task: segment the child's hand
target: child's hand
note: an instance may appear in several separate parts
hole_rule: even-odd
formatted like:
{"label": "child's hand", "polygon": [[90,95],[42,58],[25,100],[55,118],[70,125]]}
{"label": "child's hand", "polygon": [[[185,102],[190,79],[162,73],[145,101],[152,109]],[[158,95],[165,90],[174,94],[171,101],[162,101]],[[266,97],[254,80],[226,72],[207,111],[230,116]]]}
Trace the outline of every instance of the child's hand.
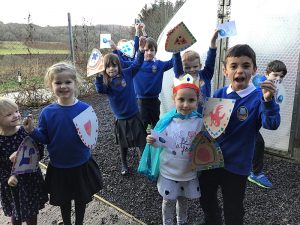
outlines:
{"label": "child's hand", "polygon": [[142,32],[142,34],[145,38],[147,35],[147,34],[145,30],[145,24],[144,23],[140,23],[140,28]]}
{"label": "child's hand", "polygon": [[112,49],[113,50],[117,50],[117,47],[113,40],[110,40],[108,41]]}
{"label": "child's hand", "polygon": [[216,42],[218,35],[219,30],[217,29],[215,29],[211,40],[210,48],[217,48]]}
{"label": "child's hand", "polygon": [[260,86],[262,89],[264,101],[268,102],[272,100],[272,98],[275,94],[276,92],[276,88],[275,84],[271,81],[270,80],[266,80],[260,84]]}
{"label": "child's hand", "polygon": [[142,36],[139,38],[139,50],[142,52],[144,52],[144,48],[146,44],[146,37]]}
{"label": "child's hand", "polygon": [[8,185],[12,187],[15,187],[18,183],[18,181],[15,175],[13,175],[9,177],[8,181]]}
{"label": "child's hand", "polygon": [[17,151],[13,152],[9,157],[10,161],[14,163],[16,159],[17,153]]}
{"label": "child's hand", "polygon": [[147,134],[146,141],[148,144],[152,144],[156,142],[156,140],[152,135],[148,135]]}
{"label": "child's hand", "polygon": [[24,118],[23,122],[23,126],[24,128],[27,133],[31,133],[34,129],[33,122],[33,118],[32,114],[30,114],[25,118]]}

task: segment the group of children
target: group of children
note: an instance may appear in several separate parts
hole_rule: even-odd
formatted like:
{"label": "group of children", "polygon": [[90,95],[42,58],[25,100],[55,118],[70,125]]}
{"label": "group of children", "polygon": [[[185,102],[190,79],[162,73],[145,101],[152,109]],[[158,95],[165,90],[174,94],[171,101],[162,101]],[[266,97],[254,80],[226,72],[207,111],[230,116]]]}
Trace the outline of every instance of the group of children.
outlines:
{"label": "group of children", "polygon": [[[188,199],[200,198],[200,203],[204,213],[204,225],[217,225],[222,224],[221,210],[218,204],[217,191],[220,186],[222,190],[225,225],[243,225],[244,208],[243,204],[247,179],[252,169],[252,162],[255,146],[260,127],[273,130],[278,128],[280,123],[279,105],[273,100],[277,88],[271,80],[283,78],[286,73],[274,65],[267,74],[268,80],[261,83],[259,89],[254,87],[250,82],[257,69],[255,51],[248,45],[236,45],[227,50],[223,67],[224,75],[229,79],[230,85],[214,91],[213,98],[235,99],[235,105],[229,122],[225,132],[216,139],[223,151],[225,167],[203,171],[199,174],[189,168],[189,148],[196,134],[203,129],[202,113],[203,99],[211,96],[211,81],[214,71],[218,30],[214,30],[206,60],[203,70],[198,52],[188,50],[181,56],[180,52],[173,55],[169,61],[156,60],[157,44],[152,38],[143,36],[135,38],[138,42],[135,58],[124,59],[120,52],[106,54],[103,59],[104,69],[95,79],[96,92],[108,95],[110,107],[116,119],[114,131],[117,143],[120,147],[121,175],[128,175],[127,152],[130,147],[139,147],[141,154],[146,144],[154,144],[156,140],[152,135],[145,133],[148,125],[173,138],[176,143],[174,149],[164,149],[160,156],[160,173],[157,184],[158,191],[162,198],[162,216],[164,225],[174,224],[175,214],[177,224],[188,224]],[[21,117],[16,104],[7,98],[0,98],[0,192],[0,196],[4,214],[10,217],[13,225],[26,221],[28,225],[37,224],[37,214],[48,200],[48,192],[50,204],[60,206],[64,225],[71,225],[71,200],[75,202],[76,225],[83,224],[86,204],[91,200],[93,194],[98,192],[103,186],[100,169],[93,159],[90,148],[85,145],[80,138],[73,123],[75,117],[90,106],[77,98],[80,78],[73,65],[63,62],[55,64],[48,69],[45,76],[45,85],[51,89],[57,100],[43,109],[40,114],[37,127],[34,128],[32,115],[25,117],[21,126]],[[40,169],[33,173],[11,176],[11,170],[18,147],[27,134],[40,145],[41,157],[43,153],[43,145],[47,145],[50,159],[44,183]],[[176,81],[172,90],[175,108],[160,118],[160,102],[158,97],[161,92],[163,73],[173,67]],[[145,36],[145,25],[136,25],[136,30],[141,29]]]}

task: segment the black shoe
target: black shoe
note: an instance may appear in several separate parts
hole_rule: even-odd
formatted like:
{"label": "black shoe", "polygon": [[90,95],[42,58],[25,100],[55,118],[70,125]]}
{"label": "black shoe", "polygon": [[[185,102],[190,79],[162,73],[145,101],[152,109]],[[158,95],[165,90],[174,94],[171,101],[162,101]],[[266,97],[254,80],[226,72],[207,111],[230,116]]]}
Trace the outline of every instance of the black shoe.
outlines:
{"label": "black shoe", "polygon": [[125,176],[126,175],[128,174],[128,166],[126,165],[122,165],[121,171],[121,175]]}

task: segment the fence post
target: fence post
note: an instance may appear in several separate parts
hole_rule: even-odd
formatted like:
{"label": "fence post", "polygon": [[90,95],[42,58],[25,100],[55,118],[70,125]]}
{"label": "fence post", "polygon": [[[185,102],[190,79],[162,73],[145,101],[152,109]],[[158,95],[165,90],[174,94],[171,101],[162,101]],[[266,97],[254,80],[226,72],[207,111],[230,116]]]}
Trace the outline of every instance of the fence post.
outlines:
{"label": "fence post", "polygon": [[70,53],[73,65],[75,66],[75,55],[74,51],[73,36],[71,21],[71,16],[69,12],[68,15],[68,21],[69,35],[70,51]]}

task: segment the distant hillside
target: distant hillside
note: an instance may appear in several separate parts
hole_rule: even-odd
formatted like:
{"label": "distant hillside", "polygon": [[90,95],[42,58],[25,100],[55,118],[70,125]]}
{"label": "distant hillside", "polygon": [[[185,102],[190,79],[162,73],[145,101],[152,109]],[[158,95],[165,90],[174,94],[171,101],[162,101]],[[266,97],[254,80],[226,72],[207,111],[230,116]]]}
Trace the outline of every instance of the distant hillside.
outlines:
{"label": "distant hillside", "polygon": [[[43,27],[33,24],[25,24],[11,23],[5,24],[0,21],[0,41],[10,41],[33,42],[37,41],[50,42],[60,42],[67,43],[69,39],[68,28],[67,26],[49,26]],[[73,35],[87,35],[97,37],[102,33],[112,33],[112,39],[116,41],[122,38],[132,39],[134,32],[132,27],[117,25],[101,25],[89,26],[85,25],[79,26],[75,25],[77,26],[73,26]]]}

